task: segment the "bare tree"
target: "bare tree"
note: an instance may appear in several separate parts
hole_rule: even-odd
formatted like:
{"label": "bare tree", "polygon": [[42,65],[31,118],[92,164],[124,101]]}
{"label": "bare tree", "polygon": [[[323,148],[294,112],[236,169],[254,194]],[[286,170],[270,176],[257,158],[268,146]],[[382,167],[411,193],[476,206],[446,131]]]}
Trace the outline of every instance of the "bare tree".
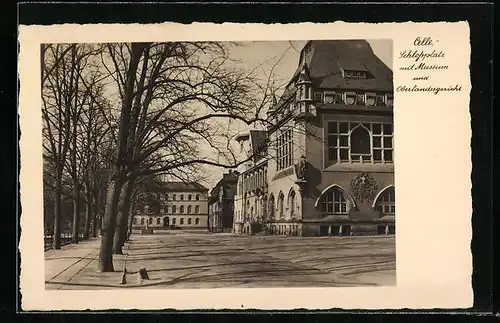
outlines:
{"label": "bare tree", "polygon": [[58,44],[54,45],[45,45],[41,47],[42,79],[42,101],[43,103],[42,112],[44,124],[43,133],[43,139],[44,154],[52,163],[54,171],[55,200],[54,207],[54,226],[53,245],[54,249],[60,249],[61,245],[62,205],[62,179],[68,151],[70,147],[71,133],[71,114],[72,108],[76,95],[76,85],[78,77],[74,71],[79,59],[76,45],[67,45]]}

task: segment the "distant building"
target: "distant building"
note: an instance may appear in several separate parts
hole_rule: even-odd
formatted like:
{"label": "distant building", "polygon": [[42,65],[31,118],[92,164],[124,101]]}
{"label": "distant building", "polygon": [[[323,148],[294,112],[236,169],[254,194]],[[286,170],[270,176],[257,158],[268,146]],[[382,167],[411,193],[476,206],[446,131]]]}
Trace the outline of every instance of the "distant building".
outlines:
{"label": "distant building", "polygon": [[133,224],[134,228],[139,228],[147,226],[158,229],[171,229],[175,228],[204,230],[208,230],[208,189],[198,183],[170,182],[164,182],[157,185],[150,185],[139,201],[137,211],[134,217]]}
{"label": "distant building", "polygon": [[[265,230],[268,234],[305,236],[395,234],[395,210],[393,124],[393,87],[392,72],[373,52],[369,43],[363,40],[320,40],[307,42],[301,51],[297,68],[279,100],[275,98],[268,112],[268,126],[266,131],[249,132],[237,138],[253,159],[242,169],[238,182],[238,193],[235,198],[236,212],[234,231],[250,234]],[[268,147],[254,147],[261,142],[266,142]]]}
{"label": "distant building", "polygon": [[252,129],[246,132],[241,133],[236,139],[240,144],[244,153],[250,159],[242,168],[238,179],[237,194],[235,197],[235,210],[234,233],[248,233],[252,232],[251,226],[260,226],[260,224],[266,217],[267,212],[268,162],[267,154],[268,134],[267,130]]}
{"label": "distant building", "polygon": [[231,171],[228,173],[223,175],[223,177],[214,187],[211,192],[209,199],[209,230],[213,232],[231,232],[233,227],[234,211],[234,197],[236,193],[238,177],[239,173],[235,171]]}

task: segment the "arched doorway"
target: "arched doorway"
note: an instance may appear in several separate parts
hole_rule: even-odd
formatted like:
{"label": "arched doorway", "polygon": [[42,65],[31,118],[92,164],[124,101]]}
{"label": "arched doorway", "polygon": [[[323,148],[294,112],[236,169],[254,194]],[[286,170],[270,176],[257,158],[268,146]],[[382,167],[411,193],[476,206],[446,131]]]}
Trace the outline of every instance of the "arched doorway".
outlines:
{"label": "arched doorway", "polygon": [[169,227],[170,224],[169,217],[164,217],[163,220],[163,227]]}

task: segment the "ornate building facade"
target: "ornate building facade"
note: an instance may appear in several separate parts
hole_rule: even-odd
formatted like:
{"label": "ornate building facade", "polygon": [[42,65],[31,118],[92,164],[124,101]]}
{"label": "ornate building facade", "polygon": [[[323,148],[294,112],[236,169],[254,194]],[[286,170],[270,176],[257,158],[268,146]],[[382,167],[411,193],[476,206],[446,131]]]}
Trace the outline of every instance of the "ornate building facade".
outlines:
{"label": "ornate building facade", "polygon": [[198,183],[169,182],[165,182],[158,185],[150,186],[148,191],[143,194],[140,199],[133,222],[133,228],[139,228],[150,227],[154,229],[179,229],[208,230],[208,189]]}
{"label": "ornate building facade", "polygon": [[[324,40],[307,42],[300,54],[298,67],[279,100],[275,99],[268,112],[268,126],[265,133],[267,140],[266,155],[252,164],[240,177],[239,184],[244,187],[237,192],[240,229],[235,227],[235,232],[254,233],[258,230],[264,230],[269,234],[306,236],[394,234],[395,229],[394,157],[393,130],[393,89],[392,72],[373,52],[369,43],[363,40]],[[243,137],[239,140],[252,140],[251,136]],[[261,168],[264,180],[260,180]],[[260,227],[250,223],[261,223]],[[249,181],[250,189],[246,186]]]}

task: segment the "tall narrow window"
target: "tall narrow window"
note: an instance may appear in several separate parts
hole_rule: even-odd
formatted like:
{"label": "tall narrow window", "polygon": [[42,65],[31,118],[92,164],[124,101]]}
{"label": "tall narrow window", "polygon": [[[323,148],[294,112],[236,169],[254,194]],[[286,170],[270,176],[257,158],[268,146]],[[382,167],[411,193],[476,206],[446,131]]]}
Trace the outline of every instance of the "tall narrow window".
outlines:
{"label": "tall narrow window", "polygon": [[192,207],[190,204],[187,208],[187,213],[190,214],[192,213]]}
{"label": "tall narrow window", "polygon": [[200,198],[200,196],[198,193],[195,198],[197,200],[201,199]]}
{"label": "tall narrow window", "polygon": [[352,130],[351,135],[351,158],[353,162],[357,162],[370,161],[371,156],[371,152],[370,135],[369,130],[365,128],[361,125],[358,125]]}
{"label": "tall narrow window", "polygon": [[281,170],[287,168],[291,166],[293,162],[293,146],[292,129],[286,129],[281,132],[277,137],[276,142],[277,166],[277,170]]}
{"label": "tall narrow window", "polygon": [[196,205],[195,208],[195,213],[198,214],[199,212],[199,205]]}
{"label": "tall narrow window", "polygon": [[176,198],[176,194],[173,194],[172,197],[172,198],[175,202]]}
{"label": "tall narrow window", "polygon": [[182,194],[180,194],[180,199],[181,201],[184,200],[184,195]]}
{"label": "tall narrow window", "polygon": [[275,211],[275,206],[274,195],[271,194],[270,198],[269,196],[268,209],[268,214],[270,219],[274,219]]}
{"label": "tall narrow window", "polygon": [[177,210],[175,205],[173,205],[172,208],[172,213],[175,214]]}
{"label": "tall narrow window", "polygon": [[296,203],[296,199],[295,192],[293,189],[290,193],[289,198],[289,208],[290,216],[291,218],[295,217]]}
{"label": "tall narrow window", "polygon": [[180,225],[183,225],[184,223],[184,218],[181,218],[180,221]]}
{"label": "tall narrow window", "polygon": [[188,224],[191,225],[192,223],[192,219],[190,218],[188,218]]}
{"label": "tall narrow window", "polygon": [[282,192],[279,194],[278,201],[278,213],[280,218],[284,217],[284,195]]}
{"label": "tall narrow window", "polygon": [[184,212],[184,207],[182,204],[180,207],[180,213],[183,214]]}
{"label": "tall narrow window", "polygon": [[189,202],[192,198],[192,196],[190,193],[188,196],[188,197]]}

